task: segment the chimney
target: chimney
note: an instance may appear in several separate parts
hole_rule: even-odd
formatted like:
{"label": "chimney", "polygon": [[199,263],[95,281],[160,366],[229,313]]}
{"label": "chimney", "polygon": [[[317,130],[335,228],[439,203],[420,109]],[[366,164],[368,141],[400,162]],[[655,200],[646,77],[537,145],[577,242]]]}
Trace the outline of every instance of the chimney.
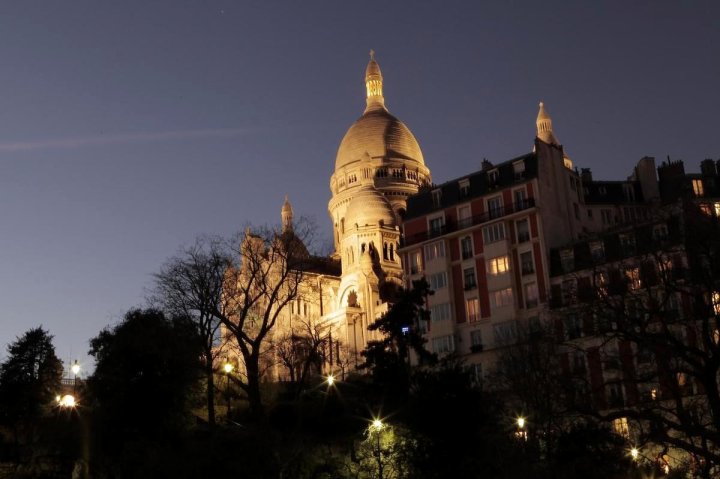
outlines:
{"label": "chimney", "polygon": [[486,171],[492,168],[493,168],[493,165],[490,161],[485,158],[483,158],[481,165],[481,169],[482,171]]}
{"label": "chimney", "polygon": [[713,177],[717,176],[717,172],[716,167],[714,160],[710,159],[706,159],[701,162],[701,173],[703,177]]}
{"label": "chimney", "polygon": [[581,179],[582,183],[591,183],[593,180],[591,170],[590,168],[581,168]]}

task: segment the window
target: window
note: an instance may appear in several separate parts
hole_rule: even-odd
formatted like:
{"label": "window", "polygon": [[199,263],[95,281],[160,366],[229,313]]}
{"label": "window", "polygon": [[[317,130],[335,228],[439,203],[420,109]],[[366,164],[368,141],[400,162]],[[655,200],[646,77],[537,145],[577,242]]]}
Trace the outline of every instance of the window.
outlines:
{"label": "window", "polygon": [[505,232],[504,223],[495,223],[495,224],[487,226],[483,228],[483,239],[485,244],[489,244],[495,242],[505,239]]}
{"label": "window", "polygon": [[[629,426],[627,417],[621,417],[613,420],[613,429],[616,434],[626,439],[630,438],[629,430]],[[618,386],[617,384],[612,386]]]}
{"label": "window", "polygon": [[493,170],[488,171],[487,175],[488,181],[489,186],[494,186],[498,183],[499,177],[499,173],[497,169],[493,169]]}
{"label": "window", "polygon": [[441,354],[450,353],[455,350],[455,344],[453,335],[441,336],[443,337],[434,338],[432,341],[433,352],[437,354]]}
{"label": "window", "polygon": [[451,308],[450,303],[443,303],[431,306],[429,310],[430,314],[430,320],[434,323],[449,320],[451,317]]}
{"label": "window", "polygon": [[606,209],[601,209],[601,216],[602,224],[604,225],[608,225],[612,224],[612,210]]}
{"label": "window", "polygon": [[569,340],[575,339],[583,337],[583,331],[581,319],[577,316],[579,315],[572,313],[574,314],[568,314],[565,318],[564,324],[565,328],[565,338]]}
{"label": "window", "polygon": [[526,242],[530,240],[529,223],[527,219],[523,219],[516,222],[517,238],[517,242],[520,243]]}
{"label": "window", "polygon": [[640,289],[642,285],[640,277],[640,271],[638,267],[634,267],[625,269],[625,273],[628,283],[628,287],[633,290]]}
{"label": "window", "polygon": [[458,209],[458,228],[462,229],[468,227],[472,225],[472,221],[471,212],[470,206],[463,206]]}
{"label": "window", "polygon": [[464,269],[463,273],[464,279],[464,286],[465,290],[473,289],[477,286],[476,282],[475,273],[475,269],[471,267],[471,268]]}
{"label": "window", "polygon": [[563,272],[568,273],[573,271],[574,267],[574,253],[572,249],[565,249],[560,251],[561,267]]}
{"label": "window", "polygon": [[514,190],[515,211],[519,211],[523,209],[527,208],[528,204],[526,191],[524,187],[520,189]]}
{"label": "window", "polygon": [[502,323],[496,324],[493,327],[494,339],[496,343],[500,345],[513,343],[517,334],[517,329],[515,320]]}
{"label": "window", "polygon": [[589,245],[592,259],[596,262],[600,262],[604,261],[605,257],[604,244],[600,241],[590,242]]}
{"label": "window", "polygon": [[519,160],[521,161],[514,162],[513,165],[513,170],[515,179],[522,179],[524,175],[525,169],[525,165],[524,160]]}
{"label": "window", "polygon": [[482,341],[482,337],[481,330],[477,329],[470,332],[470,340],[471,346],[482,346],[483,342]]}
{"label": "window", "polygon": [[567,279],[562,281],[561,289],[562,291],[562,299],[563,305],[569,305],[574,303],[575,301],[577,289],[576,286],[576,281],[573,279]]}
{"label": "window", "polygon": [[442,233],[444,228],[444,217],[438,217],[429,220],[429,225],[430,235],[434,236]]}
{"label": "window", "polygon": [[503,213],[502,199],[501,195],[487,199],[487,207],[490,219],[501,217]]}
{"label": "window", "polygon": [[469,179],[463,179],[458,182],[460,197],[467,197],[469,194]]}
{"label": "window", "polygon": [[425,246],[424,251],[425,249],[425,260],[430,261],[437,258],[441,258],[445,257],[445,249],[443,241],[436,241],[438,242],[431,243]]}
{"label": "window", "polygon": [[531,250],[520,254],[521,271],[522,275],[526,275],[533,274],[535,271],[533,257]]}
{"label": "window", "polygon": [[525,294],[526,308],[529,309],[536,307],[538,304],[538,289],[536,283],[530,283],[525,285]]}
{"label": "window", "polygon": [[446,287],[447,285],[447,276],[446,272],[440,272],[442,273],[437,273],[429,276],[429,282],[432,290],[436,291]]}
{"label": "window", "polygon": [[471,299],[466,299],[465,304],[466,314],[466,318],[468,322],[474,322],[480,320],[480,316],[479,303],[477,298],[469,298]]}
{"label": "window", "polygon": [[698,197],[702,197],[704,194],[704,190],[703,183],[701,179],[693,179],[692,181],[692,185],[694,194]]}
{"label": "window", "polygon": [[572,369],[573,373],[578,374],[584,374],[586,371],[586,362],[585,355],[583,351],[578,350],[574,352],[573,357],[573,362]]}
{"label": "window", "polygon": [[634,185],[630,183],[625,183],[627,184],[623,184],[623,192],[625,199],[629,202],[635,202],[635,192]]}
{"label": "window", "polygon": [[493,258],[487,261],[487,272],[491,275],[499,275],[505,273],[509,271],[509,265],[508,256],[504,255],[499,257]]}
{"label": "window", "polygon": [[441,189],[437,189],[432,191],[432,197],[433,207],[438,208],[441,206],[442,194]]}
{"label": "window", "polygon": [[460,240],[462,260],[471,258],[473,256],[472,239],[469,235]]}
{"label": "window", "polygon": [[483,381],[483,372],[481,363],[475,363],[470,366],[471,368],[471,374],[473,383],[477,386],[481,386]]}
{"label": "window", "polygon": [[496,308],[502,307],[509,306],[513,304],[513,299],[512,288],[505,288],[507,289],[498,290],[490,293],[491,307]]}
{"label": "window", "polygon": [[635,238],[633,234],[620,234],[619,237],[620,242],[623,254],[627,256],[631,256],[635,254],[636,251],[635,246]]}

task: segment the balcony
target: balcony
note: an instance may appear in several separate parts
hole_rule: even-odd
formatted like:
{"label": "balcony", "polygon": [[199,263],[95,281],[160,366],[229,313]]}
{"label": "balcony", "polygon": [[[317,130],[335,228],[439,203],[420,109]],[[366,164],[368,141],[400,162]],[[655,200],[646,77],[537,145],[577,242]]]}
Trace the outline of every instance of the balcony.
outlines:
{"label": "balcony", "polygon": [[483,351],[483,344],[474,344],[470,346],[470,351],[473,353],[478,353]]}
{"label": "balcony", "polygon": [[449,221],[441,227],[405,237],[402,242],[402,246],[409,246],[415,244],[440,236],[467,228],[485,223],[518,212],[535,207],[535,202],[534,198],[529,198],[519,202],[515,203],[499,208],[492,209],[492,213],[488,212],[468,218],[463,219],[455,222]]}

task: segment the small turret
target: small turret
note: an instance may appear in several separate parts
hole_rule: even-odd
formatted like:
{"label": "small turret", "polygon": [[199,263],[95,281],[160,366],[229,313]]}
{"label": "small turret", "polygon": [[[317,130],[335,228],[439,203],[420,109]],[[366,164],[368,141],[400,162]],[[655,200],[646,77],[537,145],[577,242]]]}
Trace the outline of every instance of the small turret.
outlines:
{"label": "small turret", "polygon": [[286,196],[281,211],[282,231],[284,232],[293,231],[293,210],[287,195]]}
{"label": "small turret", "polygon": [[373,50],[370,50],[370,60],[366,69],[365,80],[367,95],[367,106],[365,112],[381,108],[385,109],[383,91],[383,77],[379,66],[374,57],[375,53]]}
{"label": "small turret", "polygon": [[539,102],[539,110],[536,122],[537,131],[536,136],[545,143],[556,145],[561,145],[555,136],[554,137],[552,126],[552,120],[545,110],[543,102]]}

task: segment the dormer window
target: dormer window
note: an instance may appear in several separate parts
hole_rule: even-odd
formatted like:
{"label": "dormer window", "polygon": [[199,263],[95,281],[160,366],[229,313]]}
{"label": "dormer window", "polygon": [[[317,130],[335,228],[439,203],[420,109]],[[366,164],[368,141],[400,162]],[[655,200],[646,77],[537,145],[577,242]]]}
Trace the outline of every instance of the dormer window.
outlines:
{"label": "dormer window", "polygon": [[459,194],[461,198],[465,198],[465,197],[469,196],[469,179],[465,178],[467,179],[463,179],[458,182],[459,190]]}
{"label": "dormer window", "polygon": [[441,206],[442,195],[442,191],[439,189],[437,189],[432,191],[432,197],[433,207],[438,208]]}
{"label": "dormer window", "polygon": [[498,182],[499,178],[499,172],[496,168],[492,170],[488,171],[487,176],[489,185],[491,186],[495,186]]}
{"label": "dormer window", "polygon": [[696,197],[702,197],[704,194],[704,190],[703,183],[701,179],[693,179],[692,182],[693,191]]}
{"label": "dormer window", "polygon": [[520,160],[518,161],[513,163],[513,167],[514,177],[516,180],[520,180],[524,177],[525,169],[525,165],[524,160]]}

